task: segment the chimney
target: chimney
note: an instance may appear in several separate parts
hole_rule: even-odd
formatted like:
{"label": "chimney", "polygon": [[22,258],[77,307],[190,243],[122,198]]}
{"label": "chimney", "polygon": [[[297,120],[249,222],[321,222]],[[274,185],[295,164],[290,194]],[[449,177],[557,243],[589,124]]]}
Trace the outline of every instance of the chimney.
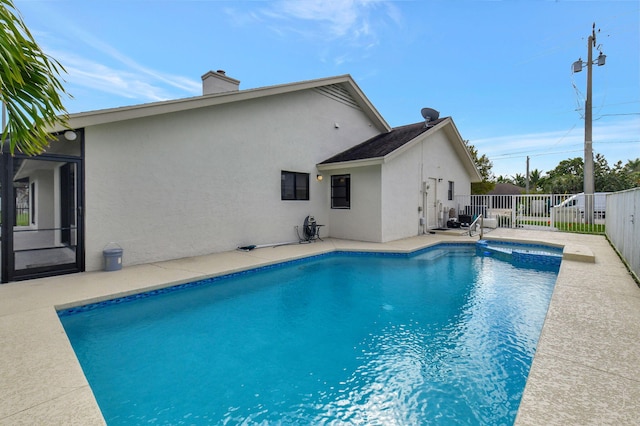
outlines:
{"label": "chimney", "polygon": [[214,71],[210,71],[202,76],[203,91],[203,95],[207,95],[216,94],[235,91],[239,90],[240,81],[226,76],[225,71],[221,70]]}

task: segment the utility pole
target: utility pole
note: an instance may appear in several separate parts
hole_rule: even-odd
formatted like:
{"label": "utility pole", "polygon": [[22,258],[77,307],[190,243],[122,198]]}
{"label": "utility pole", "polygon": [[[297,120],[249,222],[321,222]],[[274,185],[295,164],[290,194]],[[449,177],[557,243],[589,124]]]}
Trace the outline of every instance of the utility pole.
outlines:
{"label": "utility pole", "polygon": [[595,28],[595,22],[592,28],[592,34],[588,40],[587,79],[587,84],[585,106],[585,131],[584,154],[584,168],[583,172],[584,176],[585,212],[585,224],[593,224],[593,199],[595,190],[594,181],[594,171],[592,141],[592,47],[595,46],[596,39]]}
{"label": "utility pole", "polygon": [[[594,168],[592,144],[592,71],[593,59],[592,50],[596,45],[596,39],[595,22],[592,28],[592,33],[588,38],[588,55],[586,64],[587,68],[587,84],[585,104],[585,124],[584,157],[584,170],[583,168],[585,203],[585,224],[592,224],[594,217],[594,211],[593,213],[595,187],[594,182]],[[573,72],[580,72],[584,63],[580,59],[573,63]],[[599,67],[605,64],[606,55],[604,55],[600,52],[596,63]]]}

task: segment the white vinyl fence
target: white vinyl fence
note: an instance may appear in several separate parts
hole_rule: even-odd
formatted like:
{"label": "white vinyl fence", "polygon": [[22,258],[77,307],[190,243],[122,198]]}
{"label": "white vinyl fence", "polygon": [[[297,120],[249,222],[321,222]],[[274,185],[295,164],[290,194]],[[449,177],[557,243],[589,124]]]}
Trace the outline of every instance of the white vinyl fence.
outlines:
{"label": "white vinyl fence", "polygon": [[612,243],[625,260],[637,278],[640,277],[640,223],[640,188],[610,194],[607,198],[606,234]]}
{"label": "white vinyl fence", "polygon": [[606,201],[607,193],[598,193],[587,196],[583,194],[539,194],[517,195],[465,195],[457,196],[450,202],[454,205],[443,205],[443,223],[438,226],[446,226],[452,214],[457,215],[456,219],[462,223],[470,223],[482,213],[484,220],[484,226],[488,228],[516,228],[595,233],[604,233],[606,215]]}

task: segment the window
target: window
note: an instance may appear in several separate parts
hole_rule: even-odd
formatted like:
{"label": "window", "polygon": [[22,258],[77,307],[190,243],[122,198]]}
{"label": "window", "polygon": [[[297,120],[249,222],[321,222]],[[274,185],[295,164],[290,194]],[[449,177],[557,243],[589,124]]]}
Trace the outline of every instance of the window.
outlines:
{"label": "window", "polygon": [[448,181],[448,200],[453,200],[454,198],[454,182],[452,181]]}
{"label": "window", "polygon": [[309,173],[300,173],[285,171],[281,171],[281,200],[309,200]]}
{"label": "window", "polygon": [[335,175],[331,177],[331,208],[336,209],[350,209],[350,175]]}

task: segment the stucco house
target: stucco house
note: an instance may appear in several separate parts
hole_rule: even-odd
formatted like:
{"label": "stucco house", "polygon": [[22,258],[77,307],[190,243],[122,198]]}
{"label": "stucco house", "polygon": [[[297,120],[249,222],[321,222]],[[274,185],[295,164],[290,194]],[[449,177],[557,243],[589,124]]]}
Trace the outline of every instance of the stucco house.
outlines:
{"label": "stucco house", "polygon": [[203,75],[203,96],[74,114],[70,118],[71,129],[53,129],[50,149],[36,157],[3,154],[2,199],[2,250],[2,282],[42,276],[103,268],[103,249],[112,242],[124,249],[124,266],[232,250],[239,246],[298,241],[296,229],[309,214],[322,226],[320,236],[378,242],[385,242],[420,234],[441,225],[442,213],[452,207],[454,194],[470,194],[470,183],[482,180],[451,117],[391,128],[349,75],[239,91],[240,82],[217,70]]}

